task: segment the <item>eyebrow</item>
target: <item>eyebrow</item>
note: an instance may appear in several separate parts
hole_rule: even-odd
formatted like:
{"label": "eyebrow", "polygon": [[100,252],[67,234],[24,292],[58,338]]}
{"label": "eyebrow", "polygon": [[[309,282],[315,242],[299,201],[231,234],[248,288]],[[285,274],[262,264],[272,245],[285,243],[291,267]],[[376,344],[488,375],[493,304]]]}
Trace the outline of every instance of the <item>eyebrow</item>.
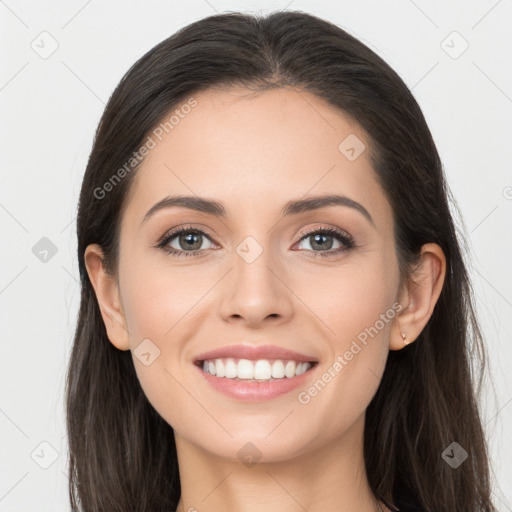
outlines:
{"label": "eyebrow", "polygon": [[[367,209],[359,203],[345,196],[335,195],[324,195],[320,196],[315,196],[304,199],[294,200],[287,202],[283,207],[280,213],[281,217],[295,215],[309,211],[314,211],[325,207],[334,206],[341,206],[353,208],[358,211],[375,227],[375,223]],[[176,196],[169,196],[163,199],[151,207],[146,214],[142,222],[145,222],[158,211],[166,208],[175,207],[180,207],[189,209],[212,215],[217,217],[226,218],[227,213],[222,203],[196,196],[186,196],[178,195]]]}

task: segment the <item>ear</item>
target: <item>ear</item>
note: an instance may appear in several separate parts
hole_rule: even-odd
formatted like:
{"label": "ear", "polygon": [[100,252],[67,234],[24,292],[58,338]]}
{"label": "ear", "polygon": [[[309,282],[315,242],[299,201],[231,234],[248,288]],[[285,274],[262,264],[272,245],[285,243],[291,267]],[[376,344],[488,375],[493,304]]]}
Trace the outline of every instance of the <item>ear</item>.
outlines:
{"label": "ear", "polygon": [[[418,337],[430,318],[441,292],[444,282],[446,271],[446,258],[440,246],[433,243],[429,243],[422,246],[419,265],[410,277],[398,302],[403,306],[400,313],[394,320],[390,336],[390,350],[398,350],[412,342]],[[404,341],[402,333],[407,337]]]}
{"label": "ear", "polygon": [[130,350],[129,335],[123,310],[121,304],[118,284],[115,277],[108,273],[105,268],[103,262],[103,253],[101,247],[97,244],[91,244],[86,249],[84,256],[85,263],[90,280],[95,292],[107,333],[110,342],[120,350]]}

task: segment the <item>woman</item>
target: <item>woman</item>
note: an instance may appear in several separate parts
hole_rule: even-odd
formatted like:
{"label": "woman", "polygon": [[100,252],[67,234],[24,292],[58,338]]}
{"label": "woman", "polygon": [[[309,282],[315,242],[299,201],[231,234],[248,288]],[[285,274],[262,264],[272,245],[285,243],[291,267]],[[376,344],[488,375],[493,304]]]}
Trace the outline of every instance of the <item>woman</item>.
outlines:
{"label": "woman", "polygon": [[149,51],[128,71],[112,95],[99,124],[82,185],[77,222],[79,264],[82,287],[81,305],[67,380],[67,411],[70,453],[70,497],[74,510],[93,511],[390,511],[492,511],[487,451],[470,370],[484,348],[473,308],[471,289],[448,203],[449,192],[437,150],[419,106],[399,76],[374,52],[337,26],[306,13],[286,11],[257,16],[234,13],[211,16],[187,26]]}

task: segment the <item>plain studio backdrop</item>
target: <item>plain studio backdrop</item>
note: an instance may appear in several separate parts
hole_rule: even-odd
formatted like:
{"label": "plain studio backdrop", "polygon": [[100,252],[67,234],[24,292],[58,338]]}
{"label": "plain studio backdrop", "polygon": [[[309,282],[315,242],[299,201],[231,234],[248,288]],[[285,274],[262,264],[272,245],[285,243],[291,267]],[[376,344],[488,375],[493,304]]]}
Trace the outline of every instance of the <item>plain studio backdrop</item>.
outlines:
{"label": "plain studio backdrop", "polygon": [[512,510],[512,389],[510,371],[512,364],[512,171],[512,0],[458,1],[275,1],[193,0],[188,2],[80,0],[53,2],[0,1],[1,67],[0,75],[1,135],[0,223],[1,227],[0,304],[1,321],[0,394],[0,512],[67,511],[67,448],[64,418],[64,379],[79,302],[75,228],[78,193],[96,128],[106,102],[121,77],[140,56],[181,27],[200,18],[222,11],[268,12],[283,8],[308,12],[330,20],[363,41],[393,67],[409,87],[422,108],[442,158],[448,182],[460,206],[471,252],[470,270],[488,352],[495,390],[487,383],[483,411],[486,434],[490,444],[495,488],[495,501],[500,511]]}

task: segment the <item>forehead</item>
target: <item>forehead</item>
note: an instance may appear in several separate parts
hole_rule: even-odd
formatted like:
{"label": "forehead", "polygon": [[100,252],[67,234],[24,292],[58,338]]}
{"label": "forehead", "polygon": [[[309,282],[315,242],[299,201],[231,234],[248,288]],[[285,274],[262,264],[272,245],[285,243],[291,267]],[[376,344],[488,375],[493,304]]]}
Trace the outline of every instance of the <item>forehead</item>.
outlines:
{"label": "forehead", "polygon": [[[369,140],[359,126],[341,111],[332,107],[316,96],[301,90],[280,88],[258,93],[242,87],[233,87],[227,90],[206,90],[194,95],[195,107],[181,110],[178,104],[163,120],[158,131],[153,130],[150,136],[154,144],[134,178],[126,213],[133,221],[144,216],[151,206],[168,195],[183,194],[214,198],[226,205],[227,213],[239,214],[241,210],[258,214],[263,209],[278,212],[285,202],[308,195],[340,193],[362,203],[384,222],[389,221],[390,209],[369,161]],[[173,123],[168,122],[174,112]]]}

